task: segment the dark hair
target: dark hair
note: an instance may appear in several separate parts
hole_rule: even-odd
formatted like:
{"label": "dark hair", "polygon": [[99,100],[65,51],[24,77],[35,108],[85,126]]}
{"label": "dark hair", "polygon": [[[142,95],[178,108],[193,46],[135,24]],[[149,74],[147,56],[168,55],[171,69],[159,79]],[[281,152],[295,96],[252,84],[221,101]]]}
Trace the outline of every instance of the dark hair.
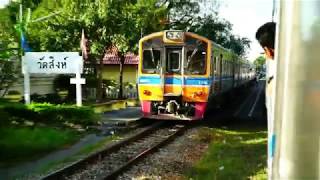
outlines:
{"label": "dark hair", "polygon": [[256,33],[256,38],[259,42],[262,47],[266,47],[274,49],[275,35],[276,27],[276,23],[272,22],[267,22],[269,23],[266,23],[259,28]]}

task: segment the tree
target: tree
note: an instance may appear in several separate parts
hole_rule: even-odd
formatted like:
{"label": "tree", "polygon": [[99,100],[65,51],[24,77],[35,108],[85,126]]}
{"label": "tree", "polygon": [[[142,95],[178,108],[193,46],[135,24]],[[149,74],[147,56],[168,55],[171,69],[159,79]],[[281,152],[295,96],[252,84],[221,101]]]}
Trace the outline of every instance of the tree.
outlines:
{"label": "tree", "polygon": [[250,45],[251,41],[247,38],[246,37],[242,37],[242,38],[238,36],[230,35],[229,39],[227,41],[224,45],[225,47],[230,49],[234,51],[237,54],[242,57],[245,57],[247,51],[250,47]]}
{"label": "tree", "polygon": [[256,66],[256,70],[259,71],[261,71],[263,68],[264,63],[265,65],[266,59],[264,56],[259,56],[259,57],[255,59],[254,64]]}
{"label": "tree", "polygon": [[[162,30],[164,26],[160,24],[160,19],[163,19],[166,14],[166,8],[158,4],[156,0],[112,0],[56,0],[56,4],[50,4],[50,0],[44,0],[33,13],[33,19],[57,11],[61,12],[60,14],[47,21],[31,24],[29,30],[29,34],[32,39],[31,46],[37,50],[62,51],[79,51],[79,43],[82,29],[84,29],[87,39],[89,39],[90,49],[89,59],[96,65],[98,84],[97,98],[99,101],[102,97],[102,76],[103,58],[107,49],[113,45],[117,46],[121,58],[120,71],[124,62],[124,56],[126,52],[131,51],[136,52],[138,47],[137,45],[140,38],[141,31],[147,33]],[[119,97],[123,96],[121,86]],[[122,71],[121,71],[119,80],[122,81]]]}
{"label": "tree", "polygon": [[18,44],[19,39],[13,27],[15,22],[16,22],[16,18],[14,12],[17,6],[17,3],[10,3],[6,8],[0,9],[0,25],[1,23],[0,30],[0,88],[1,92],[0,97],[5,96],[11,86],[16,82],[19,77],[19,73],[20,67],[18,52],[19,51]]}
{"label": "tree", "polygon": [[229,38],[231,35],[232,25],[227,21],[219,19],[220,18],[215,15],[210,15],[203,18],[199,17],[197,22],[193,26],[190,30],[194,32],[210,39],[216,43],[220,44],[224,46],[227,42]]}

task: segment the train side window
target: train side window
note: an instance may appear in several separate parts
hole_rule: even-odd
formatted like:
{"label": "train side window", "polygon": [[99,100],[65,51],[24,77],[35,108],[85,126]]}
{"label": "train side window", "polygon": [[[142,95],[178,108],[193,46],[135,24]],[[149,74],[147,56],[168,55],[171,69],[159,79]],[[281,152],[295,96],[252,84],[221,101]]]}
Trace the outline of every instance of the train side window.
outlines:
{"label": "train side window", "polygon": [[226,77],[227,76],[229,76],[229,72],[230,66],[229,68],[230,64],[228,60],[227,63]]}
{"label": "train side window", "polygon": [[221,76],[224,76],[224,71],[225,73],[224,69],[225,65],[224,67],[224,61],[225,60],[221,59],[222,63],[221,61]]}
{"label": "train side window", "polygon": [[219,68],[218,72],[219,70],[218,74],[219,72],[219,76],[223,76],[223,68],[222,70],[223,66],[222,68],[223,64],[223,54],[220,54],[219,63],[218,64]]}
{"label": "train side window", "polygon": [[224,60],[224,76],[226,76],[227,64],[226,60]]}
{"label": "train side window", "polygon": [[217,71],[218,61],[218,57],[214,57],[214,74],[216,77],[218,72]]}
{"label": "train side window", "polygon": [[227,62],[228,61],[224,60],[224,76],[226,76],[227,72]]}

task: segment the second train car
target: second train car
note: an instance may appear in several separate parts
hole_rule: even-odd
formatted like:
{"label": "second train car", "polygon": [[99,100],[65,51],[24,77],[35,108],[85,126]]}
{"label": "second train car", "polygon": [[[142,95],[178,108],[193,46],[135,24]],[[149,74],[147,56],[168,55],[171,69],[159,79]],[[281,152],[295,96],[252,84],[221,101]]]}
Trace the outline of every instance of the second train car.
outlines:
{"label": "second train car", "polygon": [[252,70],[252,66],[247,61],[243,60],[231,51],[219,45],[204,37],[190,32],[176,31],[171,30],[154,33],[146,36],[141,39],[139,43],[139,54],[140,58],[138,70],[138,89],[142,112],[144,117],[155,119],[190,120],[198,120],[203,118],[209,99],[212,99],[243,85],[254,79],[255,74]]}

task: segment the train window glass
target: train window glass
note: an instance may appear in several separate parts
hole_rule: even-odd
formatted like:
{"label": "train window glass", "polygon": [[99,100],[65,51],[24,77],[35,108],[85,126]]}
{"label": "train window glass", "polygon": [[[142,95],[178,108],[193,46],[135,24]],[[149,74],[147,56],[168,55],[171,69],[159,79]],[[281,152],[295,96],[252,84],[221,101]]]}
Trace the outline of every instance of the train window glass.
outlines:
{"label": "train window glass", "polygon": [[185,47],[186,51],[185,55],[186,57],[184,61],[184,74],[189,75],[203,75],[206,73],[207,63],[207,49],[208,51],[207,43],[196,38],[187,36],[186,39],[186,45]]}
{"label": "train window glass", "polygon": [[188,50],[187,53],[187,61],[185,64],[185,74],[191,74],[200,75],[205,74],[206,70],[206,53],[203,49],[203,51],[199,50]]}
{"label": "train window glass", "polygon": [[225,59],[225,76],[229,75],[228,74],[228,63]]}
{"label": "train window glass", "polygon": [[176,73],[180,72],[181,53],[181,50],[175,50],[177,51],[171,50],[169,50],[167,54],[167,64],[166,68],[168,73]]}
{"label": "train window glass", "polygon": [[142,69],[143,73],[159,73],[160,69],[160,60],[161,54],[160,50],[144,50],[143,53],[143,64]]}
{"label": "train window glass", "polygon": [[226,68],[226,76],[229,76],[229,62],[227,60],[226,65],[227,63]]}
{"label": "train window glass", "polygon": [[218,58],[216,57],[214,57],[214,62],[213,63],[214,69],[213,67],[214,71],[214,75],[217,76],[217,64]]}
{"label": "train window glass", "polygon": [[223,71],[224,73],[223,69],[224,65],[223,66],[223,62],[224,64],[223,59],[220,59],[221,63],[220,61],[220,75],[223,76]]}
{"label": "train window glass", "polygon": [[227,60],[226,62],[226,76],[228,76],[229,66],[229,62]]}
{"label": "train window glass", "polygon": [[223,61],[222,69],[223,67],[223,73],[222,73],[224,77],[226,73],[226,63],[224,59]]}

